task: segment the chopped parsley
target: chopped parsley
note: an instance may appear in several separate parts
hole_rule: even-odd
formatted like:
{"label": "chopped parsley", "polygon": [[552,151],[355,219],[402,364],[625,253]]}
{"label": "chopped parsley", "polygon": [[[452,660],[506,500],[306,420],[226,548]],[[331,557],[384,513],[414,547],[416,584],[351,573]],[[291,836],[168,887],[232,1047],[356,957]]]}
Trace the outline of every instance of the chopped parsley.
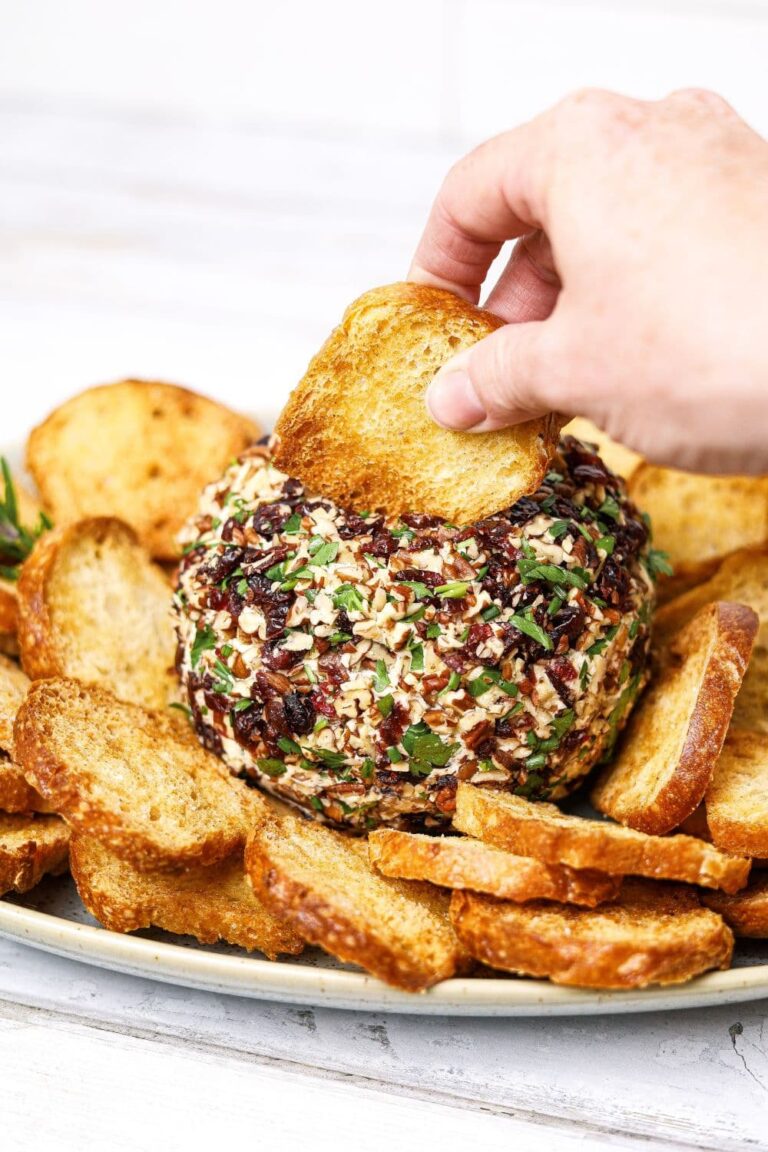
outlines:
{"label": "chopped parsley", "polygon": [[207,626],[202,629],[198,628],[194,640],[191,651],[191,664],[193,668],[197,667],[201,657],[204,652],[216,647],[217,637],[216,633],[212,627]]}
{"label": "chopped parsley", "polygon": [[335,607],[348,611],[360,611],[364,608],[365,601],[357,587],[351,584],[341,584],[332,594],[333,603]]}
{"label": "chopped parsley", "polygon": [[654,581],[661,575],[665,575],[669,576],[673,575],[674,570],[667,553],[658,549],[650,548],[647,555],[646,564],[649,573]]}
{"label": "chopped parsley", "polygon": [[489,622],[501,615],[502,610],[498,605],[492,604],[481,613],[483,620]]}
{"label": "chopped parsley", "polygon": [[378,692],[384,692],[390,686],[390,682],[385,662],[381,659],[376,661],[374,681],[374,689]]}
{"label": "chopped parsley", "polygon": [[302,517],[297,513],[293,513],[285,523],[282,529],[283,534],[295,534],[301,531],[301,525]]}
{"label": "chopped parsley", "polygon": [[429,639],[437,639],[442,633],[442,629],[440,624],[436,622],[428,624],[426,631],[426,637]]}
{"label": "chopped parsley", "polygon": [[311,558],[308,562],[310,566],[324,566],[333,563],[337,558],[339,550],[339,543],[335,541],[322,541],[320,537],[315,537],[314,540],[320,540],[319,545],[313,549],[312,544],[309,549]]}
{"label": "chopped parsley", "polygon": [[283,775],[286,771],[286,765],[280,760],[272,758],[257,759],[257,766],[270,777],[273,778]]}
{"label": "chopped parsley", "polygon": [[394,699],[391,694],[380,697],[377,701],[377,707],[382,716],[386,718],[390,716],[394,707]]}
{"label": "chopped parsley", "polygon": [[597,511],[598,516],[603,516],[615,521],[619,518],[621,511],[620,507],[616,499],[612,495],[607,495],[599,507]]}
{"label": "chopped parsley", "polygon": [[288,755],[293,755],[302,756],[302,751],[297,742],[287,737],[280,737],[277,742],[278,748]]}
{"label": "chopped parsley", "polygon": [[587,576],[583,569],[578,568],[570,569],[532,559],[524,558],[518,561],[518,568],[524,585],[538,581],[543,581],[560,586],[569,586],[583,589],[587,587]]}
{"label": "chopped parsley", "polygon": [[403,580],[397,583],[412,590],[415,600],[425,599],[433,595],[432,591],[425,583],[418,581]]}
{"label": "chopped parsley", "polygon": [[411,648],[411,670],[414,672],[424,672],[424,648],[420,643]]}

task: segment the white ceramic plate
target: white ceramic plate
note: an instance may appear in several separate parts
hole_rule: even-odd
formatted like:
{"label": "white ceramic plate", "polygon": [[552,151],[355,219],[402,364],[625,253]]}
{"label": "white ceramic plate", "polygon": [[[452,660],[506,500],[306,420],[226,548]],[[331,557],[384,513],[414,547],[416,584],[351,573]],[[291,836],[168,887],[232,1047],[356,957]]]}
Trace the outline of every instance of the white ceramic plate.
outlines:
{"label": "white ceramic plate", "polygon": [[25,897],[0,899],[0,934],[38,948],[96,966],[169,983],[239,996],[344,1009],[441,1015],[518,1016],[596,1014],[664,1010],[737,1002],[768,997],[768,941],[740,947],[732,970],[710,974],[679,987],[616,993],[591,992],[555,986],[545,981],[496,976],[449,980],[420,996],[399,992],[354,969],[345,968],[313,948],[298,960],[271,962],[227,946],[202,947],[191,940],[153,931],[124,936],[103,929],[84,911],[70,878],[49,879]]}
{"label": "white ceramic plate", "polygon": [[[593,1014],[664,1010],[746,1001],[768,996],[768,941],[739,946],[732,970],[710,974],[679,987],[618,993],[596,992],[565,988],[542,981],[493,975],[450,980],[419,996],[400,992],[359,971],[339,964],[318,950],[308,949],[298,960],[271,962],[229,946],[200,946],[194,940],[152,931],[123,936],[103,929],[85,912],[70,878],[48,879],[26,896],[0,899],[0,935],[37,948],[103,968],[183,986],[253,998],[344,1009],[446,1015],[528,1016]],[[17,447],[4,453],[19,470],[22,452]]]}

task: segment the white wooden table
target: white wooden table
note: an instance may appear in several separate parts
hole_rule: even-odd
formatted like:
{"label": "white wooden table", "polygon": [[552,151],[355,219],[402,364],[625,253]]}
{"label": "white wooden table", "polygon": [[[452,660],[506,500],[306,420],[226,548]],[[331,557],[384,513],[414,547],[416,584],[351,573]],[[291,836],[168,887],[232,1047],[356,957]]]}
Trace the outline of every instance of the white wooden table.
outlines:
{"label": "white wooden table", "polygon": [[[0,34],[0,386],[3,442],[15,443],[54,403],[83,386],[131,374],[178,380],[271,419],[331,324],[358,290],[402,275],[433,191],[483,117],[479,67],[431,105],[416,54],[407,64],[401,109],[377,98],[378,73],[360,97],[384,120],[376,136],[354,123],[332,129],[310,108],[307,122],[280,127],[263,112],[252,123],[146,112],[125,96],[132,46],[115,63],[114,100],[103,107],[79,96],[74,80],[60,101],[42,91],[51,76],[67,89],[56,38],[38,38],[33,4],[13,5],[31,28],[27,39]],[[256,1147],[381,1148],[497,1149],[654,1148],[768,1149],[768,1003],[657,1015],[542,1020],[409,1018],[283,1006],[184,990],[83,966],[0,940],[0,1149],[186,1149],[247,1140]],[[716,68],[731,67],[746,100],[753,91],[734,54],[743,43],[764,62],[765,26],[758,3],[743,3],[739,29],[720,19],[725,6],[712,0],[700,22],[712,45],[724,44]],[[467,4],[405,5],[424,36],[438,9],[454,13],[442,51],[457,58],[482,21],[466,21]],[[663,47],[659,64],[667,80],[678,79],[668,34],[678,16],[671,16],[662,38],[643,16],[642,37]],[[27,76],[17,58],[33,43],[42,66],[19,99],[8,87]],[[541,26],[531,67],[536,103],[545,101],[540,71],[548,36]],[[48,21],[65,8],[100,16],[109,6],[42,4]],[[602,18],[589,8],[584,50],[592,53]],[[494,0],[486,0],[495,21],[520,23]],[[497,75],[488,127],[501,126]],[[387,117],[404,124],[408,108],[415,110],[408,130],[395,133]],[[131,7],[146,23],[151,6],[142,0]],[[539,18],[532,5],[520,5],[529,24]],[[99,60],[101,85],[112,83],[108,67]],[[341,87],[337,101],[355,118]],[[398,38],[385,28],[387,52]],[[62,52],[76,51],[74,33]]]}

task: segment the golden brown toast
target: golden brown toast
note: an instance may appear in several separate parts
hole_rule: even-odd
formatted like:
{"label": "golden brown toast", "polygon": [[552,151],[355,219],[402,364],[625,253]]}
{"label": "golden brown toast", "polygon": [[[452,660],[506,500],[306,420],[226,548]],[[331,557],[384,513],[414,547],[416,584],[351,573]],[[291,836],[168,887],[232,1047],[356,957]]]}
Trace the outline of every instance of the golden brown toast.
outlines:
{"label": "golden brown toast", "polygon": [[757,857],[768,857],[768,734],[730,728],[705,798],[707,822],[714,844],[727,851]]}
{"label": "golden brown toast", "polygon": [[679,471],[645,463],[632,476],[629,483],[629,494],[639,508],[650,514],[655,546],[668,553],[675,572],[668,582],[679,587],[694,581],[699,582],[711,575],[725,556],[738,549],[759,546],[768,542],[768,477],[736,476],[708,476]]}
{"label": "golden brown toast", "polygon": [[584,442],[595,444],[599,455],[610,470],[628,481],[643,463],[643,457],[638,453],[613,439],[586,418],[576,416],[563,429],[563,435],[571,435]]}
{"label": "golden brown toast", "polygon": [[478,434],[448,431],[433,423],[425,407],[425,392],[436,371],[454,354],[495,331],[503,321],[448,292],[410,283],[399,283],[369,291],[355,301],[312,362],[277,422],[276,465],[315,492],[335,499],[342,507],[383,510],[392,515],[413,511],[440,516],[455,524],[467,523],[499,511],[540,486],[556,444],[560,423],[554,415],[500,431]]}
{"label": "golden brown toast", "polygon": [[177,553],[175,538],[185,519],[195,511],[201,489],[261,434],[254,422],[197,393],[167,383],[126,380],[89,389],[66,401],[29,435],[27,462],[56,526],[89,517],[114,516],[132,525],[151,554],[158,558],[173,558]]}
{"label": "golden brown toast", "polygon": [[409,991],[421,991],[454,974],[465,957],[448,920],[448,895],[433,886],[389,879],[371,871],[366,843],[289,813],[277,816],[274,812],[255,824],[246,847],[246,867],[256,893],[275,914],[284,918],[302,937],[345,962],[356,963],[385,982]]}
{"label": "golden brown toast", "polygon": [[597,869],[609,874],[634,875],[699,884],[708,887],[720,887],[729,892],[738,891],[748,880],[750,861],[729,855],[703,841],[686,835],[652,836],[607,821],[591,820],[563,813],[553,804],[529,801],[510,793],[460,783],[457,792],[454,825],[462,831],[512,852],[542,860],[550,864],[565,864],[576,869]]}
{"label": "golden brown toast", "polygon": [[46,873],[58,874],[66,870],[68,857],[69,830],[65,822],[55,815],[25,815],[0,813],[0,895],[10,891],[24,893],[35,887]]}
{"label": "golden brown toast", "polygon": [[468,889],[519,902],[537,899],[545,899],[592,907],[617,895],[622,878],[591,870],[576,870],[562,864],[548,864],[540,860],[516,855],[479,840],[465,837],[429,836],[388,829],[377,829],[368,836],[369,856],[374,865],[383,875],[404,879],[425,881],[450,889]]}
{"label": "golden brown toast", "polygon": [[596,809],[631,827],[652,834],[663,834],[675,828],[698,807],[707,789],[733,713],[735,700],[747,667],[758,624],[754,610],[740,604],[718,602],[704,607],[673,637],[663,653],[661,668],[632,714],[614,762],[602,773],[590,795]]}
{"label": "golden brown toast", "polygon": [[66,679],[51,679],[33,684],[15,723],[16,757],[27,778],[77,832],[96,838],[140,869],[166,869],[217,862],[238,849],[244,841],[246,808],[240,794],[244,787],[231,779],[220,761],[197,744],[169,717],[120,702],[102,689]]}
{"label": "golden brown toast", "polygon": [[86,909],[108,929],[119,932],[129,932],[154,926],[176,934],[194,936],[200,943],[213,944],[220,940],[251,950],[257,950],[272,959],[283,953],[297,955],[304,949],[303,941],[283,922],[272,914],[254,894],[245,876],[241,852],[218,864],[192,867],[174,872],[141,872],[91,837],[77,835],[71,842],[69,866]]}
{"label": "golden brown toast", "polygon": [[0,652],[9,655],[16,655],[18,651],[17,635],[18,617],[18,602],[17,585],[15,581],[0,579]]}
{"label": "golden brown toast", "polygon": [[62,676],[105,687],[121,700],[161,710],[179,694],[173,669],[175,642],[170,610],[170,592],[166,574],[151,561],[132,528],[118,519],[93,518],[53,530],[42,537],[23,566],[19,582],[19,641],[22,663],[29,676],[35,679]]}
{"label": "golden brown toast", "polygon": [[20,766],[12,761],[6,754],[0,753],[0,812],[13,813],[51,812],[52,808],[27,781]]}
{"label": "golden brown toast", "polygon": [[25,697],[31,682],[16,662],[0,654],[0,750],[8,754],[13,754],[13,727],[16,715]]}
{"label": "golden brown toast", "polygon": [[645,880],[627,880],[617,900],[590,910],[540,901],[526,904],[496,901],[493,897],[456,891],[451,900],[451,918],[459,938],[474,958],[491,967],[587,988],[627,989],[684,982],[712,968],[728,968],[733,948],[733,935],[720,916],[701,906],[694,891],[677,885],[661,885]]}
{"label": "golden brown toast", "polygon": [[702,899],[712,910],[721,915],[737,937],[768,938],[768,876],[762,875],[752,880],[749,886],[735,895],[711,892],[703,894]]}
{"label": "golden brown toast", "polygon": [[724,600],[746,604],[758,614],[759,626],[748,669],[737,698],[733,718],[733,725],[745,728],[752,728],[768,733],[768,549],[739,550],[725,559],[718,570],[709,580],[666,604],[657,613],[654,619],[654,633],[661,644],[686,623],[705,604],[718,600]]}

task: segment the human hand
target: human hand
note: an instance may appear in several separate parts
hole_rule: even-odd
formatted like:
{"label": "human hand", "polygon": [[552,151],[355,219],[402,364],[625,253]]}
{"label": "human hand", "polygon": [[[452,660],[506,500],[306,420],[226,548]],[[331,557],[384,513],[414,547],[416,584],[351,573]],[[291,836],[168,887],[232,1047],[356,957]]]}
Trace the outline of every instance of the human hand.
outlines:
{"label": "human hand", "polygon": [[438,194],[408,276],[411,280],[447,288],[476,303],[490,265],[506,239],[519,238],[508,264],[485,305],[509,323],[441,368],[428,393],[432,417],[447,427],[482,431],[513,424],[552,411],[586,416],[614,437],[656,462],[703,471],[768,472],[768,145],[717,95],[695,90],[676,93],[659,102],[644,102],[597,90],[577,93],[529,123],[486,142],[454,166]]}

